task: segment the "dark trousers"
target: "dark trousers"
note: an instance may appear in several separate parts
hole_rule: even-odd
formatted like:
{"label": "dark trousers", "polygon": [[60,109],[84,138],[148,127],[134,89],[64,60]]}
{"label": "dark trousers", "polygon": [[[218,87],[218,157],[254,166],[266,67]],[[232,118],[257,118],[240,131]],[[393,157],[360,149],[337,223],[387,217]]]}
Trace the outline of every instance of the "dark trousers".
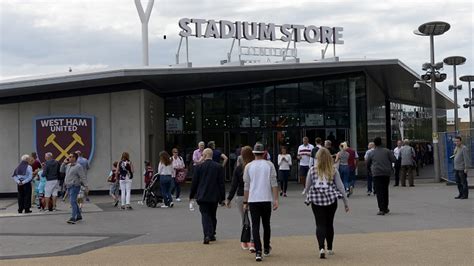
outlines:
{"label": "dark trousers", "polygon": [[20,185],[17,186],[18,192],[18,212],[20,213],[24,211],[22,210],[29,211],[30,211],[31,205],[32,189],[31,182],[29,182],[20,186]]}
{"label": "dark trousers", "polygon": [[316,224],[316,235],[319,247],[319,249],[325,249],[325,239],[327,243],[328,250],[332,250],[333,246],[334,233],[334,229],[333,225],[335,213],[337,209],[337,200],[333,204],[326,206],[321,206],[313,204],[311,205],[313,213],[315,218]]}
{"label": "dark trousers", "polygon": [[281,191],[284,193],[288,192],[287,191],[289,175],[290,175],[290,170],[279,170],[280,174],[280,183]]}
{"label": "dark trousers", "polygon": [[270,221],[272,210],[272,202],[249,202],[249,207],[251,215],[252,225],[252,233],[254,241],[256,252],[262,252],[262,245],[260,237],[260,221],[262,222],[263,230],[264,231],[263,236],[264,248],[267,249],[270,247],[271,229],[270,225]]}
{"label": "dark trousers", "polygon": [[204,237],[208,237],[210,238],[214,236],[215,236],[216,232],[217,220],[216,215],[218,204],[217,202],[198,202],[201,215],[202,219],[202,225],[203,229]]}
{"label": "dark trousers", "polygon": [[378,205],[380,211],[385,212],[388,210],[389,198],[389,189],[390,177],[388,176],[374,176],[374,182],[376,193]]}
{"label": "dark trousers", "polygon": [[401,159],[398,159],[395,163],[395,184],[396,186],[399,185],[400,176],[401,164]]}
{"label": "dark trousers", "polygon": [[412,165],[405,165],[401,166],[401,184],[402,186],[406,186],[406,180],[408,176],[408,181],[410,186],[413,186],[414,184],[414,175],[413,170],[414,170]]}
{"label": "dark trousers", "polygon": [[455,170],[455,174],[457,186],[459,191],[459,196],[464,198],[468,198],[468,187],[467,176],[464,172],[463,170]]}

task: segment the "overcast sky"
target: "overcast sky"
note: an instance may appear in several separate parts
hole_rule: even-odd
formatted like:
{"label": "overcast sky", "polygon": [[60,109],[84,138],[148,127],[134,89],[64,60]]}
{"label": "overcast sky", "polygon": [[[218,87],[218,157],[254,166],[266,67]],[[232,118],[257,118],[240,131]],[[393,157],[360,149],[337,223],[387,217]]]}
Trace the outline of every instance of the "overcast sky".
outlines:
{"label": "overcast sky", "polygon": [[[473,1],[463,0],[450,1],[404,0],[391,1],[369,0],[348,1],[290,0],[156,0],[149,22],[150,66],[173,65],[179,41],[178,19],[185,17],[235,21],[272,22],[278,24],[297,24],[323,26],[339,26],[344,28],[344,45],[337,46],[337,55],[344,59],[358,58],[379,59],[399,59],[421,75],[421,64],[429,60],[429,38],[414,35],[413,30],[426,21],[441,20],[451,24],[451,29],[443,35],[435,38],[435,57],[437,62],[448,56],[461,55],[467,58],[466,64],[458,67],[458,75],[474,74],[474,28]],[[24,76],[67,72],[70,66],[74,71],[91,70],[95,69],[132,67],[141,65],[141,26],[133,0],[11,0],[0,2],[0,80]],[[201,39],[191,38],[189,53],[194,66],[205,65],[218,65],[220,60],[225,59],[232,40]],[[302,61],[320,59],[322,44],[298,43],[298,54]],[[452,82],[452,67],[444,67],[449,79],[437,86],[440,90],[452,97],[447,88]],[[246,42],[241,44],[275,47],[286,47],[284,42]],[[463,84],[463,90],[459,98],[462,104],[468,93],[467,84]],[[468,114],[462,107],[459,114],[464,120],[468,119]],[[257,58],[265,62],[279,60],[275,58]],[[144,9],[149,1],[143,0]],[[332,56],[332,50],[327,51]],[[162,38],[166,33],[167,39]]]}

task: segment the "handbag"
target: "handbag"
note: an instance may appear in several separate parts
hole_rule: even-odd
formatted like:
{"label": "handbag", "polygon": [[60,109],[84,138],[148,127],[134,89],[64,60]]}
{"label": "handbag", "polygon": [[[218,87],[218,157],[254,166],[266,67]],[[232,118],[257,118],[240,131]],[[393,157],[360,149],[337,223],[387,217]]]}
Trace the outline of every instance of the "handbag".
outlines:
{"label": "handbag", "polygon": [[241,241],[241,242],[246,243],[250,242],[251,240],[251,232],[250,221],[248,213],[248,210],[245,210],[242,224]]}
{"label": "handbag", "polygon": [[186,181],[185,180],[187,176],[187,172],[186,168],[182,168],[184,169],[177,169],[176,172],[176,177],[175,175],[176,180],[178,183],[182,183]]}

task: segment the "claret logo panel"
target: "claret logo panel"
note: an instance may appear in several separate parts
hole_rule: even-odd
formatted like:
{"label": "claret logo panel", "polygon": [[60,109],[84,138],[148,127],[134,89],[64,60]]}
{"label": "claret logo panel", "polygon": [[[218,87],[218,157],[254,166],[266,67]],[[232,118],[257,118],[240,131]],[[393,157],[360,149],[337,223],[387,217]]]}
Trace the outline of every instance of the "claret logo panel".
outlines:
{"label": "claret logo panel", "polygon": [[35,136],[34,138],[35,146],[38,157],[42,160],[46,152],[51,152],[55,160],[62,162],[67,156],[70,153],[80,150],[84,157],[91,161],[93,156],[95,140],[94,138],[95,128],[95,119],[91,116],[49,116],[47,117],[39,117],[34,119]]}

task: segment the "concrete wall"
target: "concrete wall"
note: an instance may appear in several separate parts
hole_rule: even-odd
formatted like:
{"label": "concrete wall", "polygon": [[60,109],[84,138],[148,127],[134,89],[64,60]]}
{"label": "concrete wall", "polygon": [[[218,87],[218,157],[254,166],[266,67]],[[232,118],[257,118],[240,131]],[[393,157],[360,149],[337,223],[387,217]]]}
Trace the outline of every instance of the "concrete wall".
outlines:
{"label": "concrete wall", "polygon": [[19,104],[9,104],[5,105],[0,105],[0,177],[0,192],[9,192],[16,191],[16,186],[14,182],[11,178],[14,169],[17,165],[19,161],[20,148],[19,141],[19,118],[20,114],[19,109]]}
{"label": "concrete wall", "polygon": [[[143,188],[143,160],[148,159],[156,160],[158,153],[164,146],[164,113],[163,100],[152,93],[142,90],[127,91],[39,101],[0,105],[0,151],[0,193],[16,192],[16,186],[11,177],[12,172],[17,165],[21,154],[28,154],[34,151],[33,138],[33,118],[37,116],[72,115],[91,115],[95,117],[95,149],[88,175],[90,190],[108,190],[106,179],[110,170],[112,162],[120,159],[122,152],[126,151],[130,153],[130,157],[135,169],[133,184],[134,189]],[[152,153],[147,150],[150,146],[148,142],[149,135],[153,136]],[[149,111],[151,101],[154,113]],[[150,153],[154,158],[146,158]]]}
{"label": "concrete wall", "polygon": [[148,91],[143,91],[144,101],[144,120],[145,130],[144,141],[145,139],[144,148],[144,158],[152,163],[152,166],[156,169],[158,165],[159,157],[159,152],[164,150],[165,144],[164,126],[165,120],[164,99]]}

